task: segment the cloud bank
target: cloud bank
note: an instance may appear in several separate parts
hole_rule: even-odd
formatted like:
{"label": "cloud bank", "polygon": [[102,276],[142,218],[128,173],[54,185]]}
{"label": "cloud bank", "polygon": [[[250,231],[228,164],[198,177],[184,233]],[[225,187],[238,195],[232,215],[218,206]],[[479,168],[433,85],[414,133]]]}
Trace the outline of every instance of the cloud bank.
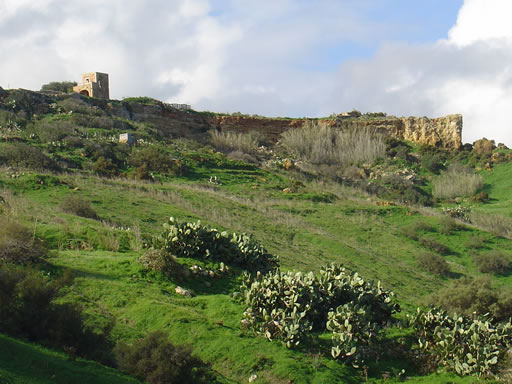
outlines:
{"label": "cloud bank", "polygon": [[[446,34],[444,39],[429,43],[404,42],[392,22],[364,16],[379,2],[353,2],[285,0],[281,1],[263,0],[256,2],[241,0],[91,0],[87,2],[60,0],[0,0],[0,87],[37,89],[49,81],[78,80],[82,72],[97,71],[110,73],[112,97],[149,96],[172,102],[190,103],[197,109],[232,112],[237,111],[273,116],[321,116],[354,108],[364,111],[383,111],[397,115],[439,116],[451,113],[462,113],[464,117],[464,141],[470,142],[485,135],[512,146],[512,132],[508,120],[508,106],[512,104],[512,24],[506,19],[512,9],[512,3],[506,0],[465,0],[454,25]],[[414,31],[405,24],[399,26],[405,34]],[[364,52],[355,60],[354,45]]]}

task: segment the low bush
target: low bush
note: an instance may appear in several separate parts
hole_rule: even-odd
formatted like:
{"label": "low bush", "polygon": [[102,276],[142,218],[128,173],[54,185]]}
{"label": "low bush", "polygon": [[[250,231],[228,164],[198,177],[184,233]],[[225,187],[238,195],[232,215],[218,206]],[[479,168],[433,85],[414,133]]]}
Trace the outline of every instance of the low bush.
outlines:
{"label": "low bush", "polygon": [[0,265],[0,328],[0,332],[13,336],[25,338],[51,346],[64,347],[74,354],[107,363],[112,363],[110,356],[110,345],[108,341],[108,335],[112,325],[102,330],[97,329],[93,330],[85,325],[80,308],[71,304],[60,304],[55,301],[60,296],[62,288],[72,283],[72,276],[66,272],[60,279],[51,280],[39,271],[27,266]]}
{"label": "low bush", "polygon": [[150,249],[143,254],[138,260],[144,269],[161,273],[168,277],[171,277],[180,280],[189,275],[189,271],[186,267],[179,264],[176,257],[162,250],[156,249]]}
{"label": "low bush", "polygon": [[442,170],[444,169],[444,159],[442,155],[434,153],[427,153],[423,155],[420,157],[421,167],[430,172],[437,174]]}
{"label": "low bush", "polygon": [[46,143],[59,141],[67,137],[77,133],[75,127],[70,123],[66,121],[45,122],[40,123],[35,126],[35,130],[41,142]]}
{"label": "low bush", "polygon": [[119,343],[115,349],[115,353],[118,365],[121,370],[146,382],[152,384],[187,383],[209,383],[216,382],[215,377],[211,375],[205,364],[198,358],[192,356],[190,347],[176,346],[170,343],[166,334],[161,331],[156,331],[148,334],[144,338],[136,340],[130,345],[123,342]]}
{"label": "low bush", "polygon": [[215,130],[211,132],[211,144],[218,150],[227,153],[236,151],[237,152],[241,152],[247,154],[257,154],[258,148],[264,140],[261,134],[257,132],[242,133],[236,132],[222,132]]}
{"label": "low bush", "polygon": [[418,255],[416,260],[419,267],[426,271],[439,275],[443,276],[449,274],[449,268],[448,264],[445,259],[441,256],[430,252],[423,252]]}
{"label": "low bush", "polygon": [[100,156],[93,164],[93,171],[97,174],[101,176],[108,177],[112,177],[118,174],[118,170],[115,164],[114,165],[112,161],[110,158],[106,158],[102,156]]}
{"label": "low bush", "polygon": [[449,235],[456,231],[460,229],[460,227],[454,219],[449,217],[442,217],[440,221],[440,227],[439,231],[440,233],[445,235]]}
{"label": "low bush", "polygon": [[432,250],[442,255],[446,255],[450,253],[451,251],[449,247],[448,247],[436,240],[424,236],[419,238],[419,243],[423,246]]}
{"label": "low bush", "polygon": [[145,166],[148,171],[154,171],[174,174],[179,173],[180,167],[178,161],[172,158],[170,154],[163,151],[154,146],[149,146],[141,149],[134,149],[128,158],[128,162],[131,166],[136,167]]}
{"label": "low bush", "polygon": [[21,143],[14,143],[2,147],[2,152],[0,155],[0,164],[17,167],[27,168],[37,170],[43,170],[47,171],[49,170],[58,171],[59,168],[56,162],[51,159],[36,147]]}
{"label": "low bush", "polygon": [[239,234],[235,233],[222,232],[198,222],[194,223],[181,223],[172,217],[164,226],[165,230],[159,238],[155,239],[153,247],[164,251],[171,255],[200,259],[210,259],[224,262],[228,264],[234,264],[253,272],[258,271],[265,272],[278,267],[278,258],[268,253],[262,245],[250,236],[244,233]]}
{"label": "low bush", "polygon": [[63,81],[61,82],[52,82],[45,84],[41,87],[41,91],[52,91],[66,93],[72,93],[72,88],[78,84],[75,82],[67,81]]}
{"label": "low bush", "polygon": [[453,165],[448,168],[449,169],[433,180],[433,197],[439,199],[454,199],[458,197],[471,197],[481,190],[483,186],[483,180],[481,176],[477,174],[470,168],[457,165]]}
{"label": "low bush", "polygon": [[78,195],[67,195],[63,200],[60,205],[61,208],[64,212],[76,215],[81,217],[93,219],[98,219],[98,216],[94,209],[91,206],[89,202],[83,199]]}
{"label": "low bush", "polygon": [[42,261],[47,254],[47,251],[40,240],[35,237],[31,230],[13,220],[0,216],[0,264],[7,263],[21,264],[25,265]]}
{"label": "low bush", "polygon": [[490,377],[498,372],[500,362],[504,359],[507,350],[512,346],[512,326],[510,322],[503,324],[493,324],[487,317],[466,317],[455,314],[451,316],[441,309],[434,308],[427,311],[418,310],[415,316],[411,317],[411,325],[414,330],[420,350],[432,355],[442,365],[462,376],[471,375]]}
{"label": "low bush", "polygon": [[484,273],[488,273],[498,275],[505,275],[509,273],[511,263],[508,257],[504,254],[498,251],[490,251],[492,252],[480,254],[473,257],[473,260],[477,267],[480,272]]}
{"label": "low bush", "polygon": [[468,238],[465,243],[465,247],[468,249],[479,249],[484,247],[486,239],[481,235],[475,234],[471,234]]}
{"label": "low bush", "polygon": [[492,285],[491,280],[486,277],[480,277],[472,279],[467,278],[456,280],[450,285],[431,296],[429,302],[441,307],[450,313],[454,312],[470,316],[474,313],[481,315],[489,313],[493,317],[495,321],[506,321],[511,317],[512,311],[512,290],[509,288],[498,288]]}
{"label": "low bush", "polygon": [[419,240],[421,234],[425,233],[426,232],[433,232],[435,228],[431,225],[425,222],[416,222],[412,224],[404,226],[401,230],[401,233],[407,237],[414,240]]}

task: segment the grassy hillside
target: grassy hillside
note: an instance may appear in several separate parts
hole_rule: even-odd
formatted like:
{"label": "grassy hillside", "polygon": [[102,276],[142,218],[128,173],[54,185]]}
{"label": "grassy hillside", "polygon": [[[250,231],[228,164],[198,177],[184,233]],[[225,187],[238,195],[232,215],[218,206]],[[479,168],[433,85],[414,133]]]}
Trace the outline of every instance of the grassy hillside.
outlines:
{"label": "grassy hillside", "polygon": [[[251,375],[257,374],[256,383],[315,383],[400,382],[405,375],[411,382],[440,383],[473,383],[475,379],[444,372],[426,373],[391,352],[362,372],[330,358],[330,335],[321,333],[318,344],[305,345],[295,350],[240,329],[240,322],[245,306],[231,297],[242,282],[238,273],[215,279],[202,276],[175,280],[143,269],[137,259],[146,251],[145,245],[162,231],[162,225],[172,216],[184,221],[200,221],[219,229],[250,233],[272,253],[279,256],[282,270],[317,271],[323,265],[337,261],[366,279],[380,280],[385,287],[394,291],[403,310],[396,318],[403,319],[419,305],[428,303],[432,294],[466,277],[488,277],[495,286],[512,287],[512,277],[509,271],[499,274],[481,273],[474,256],[498,251],[510,260],[512,253],[512,241],[483,226],[448,219],[441,208],[455,206],[455,199],[434,200],[433,207],[406,203],[403,186],[412,194],[429,196],[440,171],[422,164],[425,156],[417,146],[404,143],[397,148],[409,148],[405,156],[395,153],[367,167],[369,172],[393,173],[412,169],[421,182],[416,185],[403,183],[403,179],[367,179],[330,176],[332,169],[316,172],[298,167],[286,170],[280,158],[265,158],[253,163],[220,153],[211,147],[186,140],[151,136],[152,126],[137,122],[151,144],[132,148],[99,139],[118,132],[111,128],[72,126],[82,143],[70,146],[71,138],[65,136],[56,141],[41,140],[42,132],[54,131],[41,123],[70,118],[58,113],[25,120],[17,135],[25,145],[38,150],[59,168],[49,172],[21,159],[16,164],[5,158],[0,174],[1,215],[25,224],[51,251],[47,260],[54,274],[68,268],[76,278],[58,300],[62,303],[77,303],[84,309],[88,323],[97,326],[114,323],[111,335],[114,342],[135,340],[154,330],[164,330],[173,343],[191,345],[194,354],[209,364],[218,375],[218,382],[233,383],[247,382]],[[58,370],[57,381],[73,375],[75,382],[102,382],[89,378],[103,371],[95,364],[66,362],[63,356],[1,336],[0,382],[49,382]],[[484,215],[511,215],[508,190],[512,163],[502,163],[487,171],[481,171],[488,200],[472,202],[467,196],[457,201]],[[418,265],[419,254],[438,253],[447,262],[448,274],[434,273]],[[137,163],[137,152],[145,148],[156,148],[168,156],[153,163]],[[401,342],[411,331],[394,327],[385,331],[388,343]],[[460,154],[440,153],[442,164],[477,161]],[[76,197],[95,214],[89,218],[81,217],[71,196]],[[217,263],[183,258],[179,263],[213,268]],[[100,376],[109,382],[130,381],[110,370]],[[0,157],[17,146],[11,141],[0,142]],[[34,363],[28,371],[22,371],[22,354],[30,355]],[[174,292],[178,285],[195,293],[194,298],[182,297]],[[170,155],[173,159],[165,168],[158,168]],[[102,121],[106,126],[110,118],[105,115]],[[96,131],[97,136],[80,135]],[[67,170],[57,165],[67,163]]]}

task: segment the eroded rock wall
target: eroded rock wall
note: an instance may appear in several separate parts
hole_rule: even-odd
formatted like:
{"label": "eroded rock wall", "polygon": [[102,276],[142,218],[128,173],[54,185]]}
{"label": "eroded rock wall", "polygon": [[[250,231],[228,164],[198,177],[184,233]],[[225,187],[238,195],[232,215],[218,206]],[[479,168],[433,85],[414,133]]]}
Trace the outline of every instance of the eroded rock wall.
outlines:
{"label": "eroded rock wall", "polygon": [[[416,117],[395,117],[391,116],[379,118],[349,118],[325,119],[319,121],[343,129],[362,129],[366,127],[375,129],[388,135],[414,142],[425,144],[445,149],[459,149],[462,144],[462,115],[450,115],[438,118]],[[263,133],[271,142],[276,142],[285,130],[303,127],[306,119],[279,119],[236,116],[218,116],[212,119],[211,125],[222,131],[231,131],[244,132],[257,131]]]}

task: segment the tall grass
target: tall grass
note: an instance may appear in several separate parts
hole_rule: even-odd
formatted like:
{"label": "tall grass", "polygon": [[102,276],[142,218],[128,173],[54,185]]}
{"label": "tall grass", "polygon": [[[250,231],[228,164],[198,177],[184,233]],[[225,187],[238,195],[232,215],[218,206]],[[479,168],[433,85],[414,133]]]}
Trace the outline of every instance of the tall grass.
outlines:
{"label": "tall grass", "polygon": [[433,180],[433,197],[440,199],[451,199],[459,197],[468,197],[472,196],[482,189],[483,185],[483,181],[482,176],[475,174],[471,168],[465,167],[459,165],[455,165],[448,168],[449,169]]}
{"label": "tall grass", "polygon": [[385,140],[383,135],[377,133],[374,129],[368,128],[359,129],[341,130],[331,126],[326,123],[308,120],[302,128],[288,130],[281,135],[281,144],[286,150],[299,159],[316,164],[341,164],[345,165],[362,163],[366,162],[371,163],[385,155]]}
{"label": "tall grass", "polygon": [[231,152],[236,151],[249,154],[255,154],[257,151],[260,144],[263,140],[261,134],[257,132],[242,133],[236,132],[220,132],[215,130],[210,132],[211,138],[211,144],[218,150],[224,152]]}
{"label": "tall grass", "polygon": [[472,224],[493,234],[497,236],[512,238],[512,219],[509,217],[497,214],[489,214],[477,212],[472,212],[470,215],[470,219]]}

